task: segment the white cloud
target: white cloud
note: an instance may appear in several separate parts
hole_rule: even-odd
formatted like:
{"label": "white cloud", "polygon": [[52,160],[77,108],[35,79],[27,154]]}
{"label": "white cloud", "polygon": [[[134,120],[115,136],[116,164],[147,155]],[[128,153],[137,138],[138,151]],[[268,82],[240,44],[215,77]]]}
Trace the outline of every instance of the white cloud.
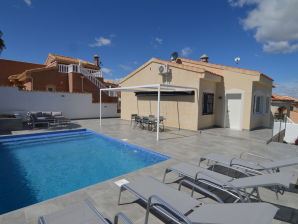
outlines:
{"label": "white cloud", "polygon": [[284,96],[288,96],[296,98],[298,98],[298,87],[297,89],[298,84],[298,80],[293,80],[293,81],[277,84],[276,83],[276,88],[273,89],[273,92],[276,94]]}
{"label": "white cloud", "polygon": [[189,56],[193,51],[190,47],[186,47],[181,50],[182,56]]}
{"label": "white cloud", "polygon": [[132,68],[129,66],[121,64],[119,64],[119,67],[124,70],[127,71],[132,71]]}
{"label": "white cloud", "polygon": [[95,38],[95,43],[89,45],[89,46],[94,47],[98,47],[110,45],[112,42],[112,40],[107,38],[101,37],[97,38]]}
{"label": "white cloud", "polygon": [[133,61],[133,64],[137,65],[138,63],[138,61]]}
{"label": "white cloud", "polygon": [[263,45],[263,50],[268,53],[291,53],[298,49],[298,44],[294,44],[290,45],[289,42],[285,41],[281,41],[277,42],[273,41],[269,41]]}
{"label": "white cloud", "polygon": [[162,39],[158,37],[157,36],[154,40],[159,44],[162,44],[163,43],[163,39]]}
{"label": "white cloud", "polygon": [[111,76],[113,75],[112,70],[108,68],[102,67],[101,69],[104,74]]}
{"label": "white cloud", "polygon": [[241,20],[244,30],[253,30],[255,33],[254,37],[258,42],[263,44],[263,51],[270,53],[290,53],[296,51],[298,48],[298,27],[297,23],[298,19],[298,0],[229,0],[230,4],[235,7],[242,7],[249,4],[251,8],[252,7],[248,13],[247,17]]}
{"label": "white cloud", "polygon": [[237,7],[242,7],[246,4],[254,4],[259,2],[262,0],[229,0],[229,2],[232,6]]}
{"label": "white cloud", "polygon": [[25,3],[29,6],[33,5],[32,4],[32,0],[24,0]]}

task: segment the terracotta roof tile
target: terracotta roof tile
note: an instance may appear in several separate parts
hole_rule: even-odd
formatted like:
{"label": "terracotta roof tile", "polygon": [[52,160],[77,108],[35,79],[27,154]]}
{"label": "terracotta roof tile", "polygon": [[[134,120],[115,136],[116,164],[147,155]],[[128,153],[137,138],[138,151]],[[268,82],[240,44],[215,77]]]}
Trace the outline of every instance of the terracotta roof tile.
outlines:
{"label": "terracotta roof tile", "polygon": [[13,80],[23,80],[31,76],[29,75],[33,72],[48,70],[55,68],[57,67],[51,66],[51,67],[47,67],[37,68],[25,70],[25,71],[19,74],[9,76],[8,79],[12,81]]}
{"label": "terracotta roof tile", "polygon": [[82,64],[86,67],[91,68],[98,69],[98,67],[94,64],[92,63],[81,59],[68,57],[55,54],[49,54],[47,60],[46,59],[46,64],[49,65],[54,62],[58,62],[68,64],[77,64],[81,63]]}
{"label": "terracotta roof tile", "polygon": [[272,101],[291,101],[298,102],[298,99],[292,97],[286,96],[282,96],[274,94],[272,94]]}

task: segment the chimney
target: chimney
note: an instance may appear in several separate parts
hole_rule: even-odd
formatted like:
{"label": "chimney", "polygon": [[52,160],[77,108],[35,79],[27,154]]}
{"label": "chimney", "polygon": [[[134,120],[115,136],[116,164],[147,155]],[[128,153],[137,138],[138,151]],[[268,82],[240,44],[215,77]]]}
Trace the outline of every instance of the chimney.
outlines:
{"label": "chimney", "polygon": [[203,54],[200,58],[202,62],[208,62],[209,57],[207,56],[209,55]]}
{"label": "chimney", "polygon": [[99,67],[99,56],[98,55],[94,55],[94,64]]}

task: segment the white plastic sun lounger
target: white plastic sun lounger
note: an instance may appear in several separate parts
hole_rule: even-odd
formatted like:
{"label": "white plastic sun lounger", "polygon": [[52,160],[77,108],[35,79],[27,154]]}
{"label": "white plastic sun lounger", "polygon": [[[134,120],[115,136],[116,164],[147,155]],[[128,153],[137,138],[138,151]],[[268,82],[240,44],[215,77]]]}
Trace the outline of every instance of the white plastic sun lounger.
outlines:
{"label": "white plastic sun lounger", "polygon": [[267,224],[272,223],[272,220],[278,210],[279,209],[272,205],[267,203],[251,203],[229,204],[204,204],[202,201],[194,199],[187,194],[162,183],[151,177],[144,177],[123,185],[120,187],[119,199],[118,203],[120,204],[121,192],[125,190],[128,191],[147,204],[147,207],[145,219],[145,224],[147,224],[150,211],[154,210],[170,219],[176,223],[197,224],[215,223],[218,224],[256,224],[254,223],[263,224]]}
{"label": "white plastic sun lounger", "polygon": [[[207,185],[225,192],[231,195],[237,199],[235,202],[239,200],[243,202],[250,201],[250,197],[253,197],[260,201],[260,197],[258,187],[274,187],[276,195],[281,186],[288,189],[295,174],[282,172],[278,173],[266,174],[254,176],[249,176],[237,179],[215,172],[211,170],[187,163],[179,163],[166,169],[164,175],[163,182],[165,182],[166,175],[170,172],[175,172],[183,176],[190,178],[193,182],[206,184]],[[246,190],[251,189],[253,190],[250,193]],[[284,193],[282,191],[278,193]],[[181,183],[179,187],[181,187]]]}
{"label": "white plastic sun lounger", "polygon": [[113,223],[109,221],[87,200],[84,201],[79,203],[78,203],[59,211],[55,212],[51,214],[39,217],[39,224],[114,224],[112,223],[117,224],[120,219],[123,223],[128,224],[132,224],[132,223],[123,213],[119,213],[115,216],[114,221]]}
{"label": "white plastic sun lounger", "polygon": [[[280,168],[298,165],[298,157],[292,157],[292,158],[275,161],[271,159],[264,157],[263,156],[251,153],[242,153],[239,158],[235,157],[231,157],[226,155],[214,153],[210,153],[200,158],[199,164],[200,166],[201,162],[207,160],[208,163],[211,162],[217,163],[232,167],[239,168],[256,173],[260,174],[262,171],[273,172],[278,172]],[[243,154],[248,154],[248,155],[257,157],[258,158],[266,160],[265,162],[259,163],[242,159]]]}

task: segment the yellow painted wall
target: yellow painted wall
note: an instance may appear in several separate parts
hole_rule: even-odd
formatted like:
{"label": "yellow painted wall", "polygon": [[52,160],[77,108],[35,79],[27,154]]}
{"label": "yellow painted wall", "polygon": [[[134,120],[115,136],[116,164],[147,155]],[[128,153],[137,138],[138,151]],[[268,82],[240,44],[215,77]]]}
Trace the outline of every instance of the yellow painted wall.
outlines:
{"label": "yellow painted wall", "polygon": [[[266,94],[271,94],[272,90],[272,80],[259,75],[257,72],[253,71],[238,70],[234,68],[229,68],[225,69],[221,68],[216,68],[209,66],[206,62],[206,66],[202,65],[195,65],[215,73],[222,75],[224,80],[223,87],[221,83],[218,83],[217,92],[218,97],[222,95],[224,96],[224,92],[235,89],[236,90],[244,90],[244,102],[242,126],[243,129],[251,130],[260,127],[269,127],[270,123],[271,115],[269,114],[257,115],[253,115],[252,111],[253,101],[253,83],[261,83],[256,85],[262,86],[262,90],[266,92]],[[223,126],[224,118],[224,100],[216,99],[217,103],[216,112],[216,120],[215,124],[219,126]],[[194,66],[192,63],[183,62],[183,64]]]}
{"label": "yellow painted wall", "polygon": [[[202,68],[220,75],[223,77],[222,81],[217,80],[220,78],[209,73],[191,71],[186,68],[180,68],[169,66],[172,70],[172,76],[166,79],[159,75],[158,68],[160,65],[165,63],[151,59],[143,69],[139,69],[136,74],[131,76],[120,84],[123,86],[132,86],[161,83],[175,85],[193,87],[198,89],[198,93],[194,96],[161,97],[161,109],[160,114],[165,116],[166,120],[165,124],[169,126],[193,130],[211,127],[215,125],[223,127],[224,123],[225,103],[225,95],[227,91],[239,90],[239,92],[244,92],[243,97],[243,111],[242,128],[249,130],[259,127],[270,126],[270,113],[257,116],[252,113],[253,95],[253,91],[260,88],[268,94],[271,94],[272,86],[272,81],[260,75],[256,72],[250,72],[234,69],[213,68],[209,66],[200,65],[198,69]],[[129,120],[132,113],[143,115],[156,114],[156,103],[157,97],[135,97],[135,93],[129,93],[123,92],[121,96],[122,105],[121,112],[121,118]],[[202,115],[202,96],[204,91],[215,93],[214,104],[214,115]],[[183,62],[183,65],[189,65],[193,66],[195,65]]]}
{"label": "yellow painted wall", "polygon": [[268,112],[265,111],[266,107],[266,97],[269,97],[271,100],[272,91],[273,90],[266,85],[263,85],[256,82],[254,82],[253,85],[253,92],[251,101],[252,100],[253,102],[253,96],[256,94],[260,94],[265,97],[264,98],[263,104],[264,112],[260,114],[253,113],[253,108],[251,108],[251,120],[250,129],[256,129],[254,128],[264,127],[268,128],[271,126],[272,118],[272,114],[270,108],[270,103],[269,106]]}
{"label": "yellow painted wall", "polygon": [[[194,130],[198,130],[198,102],[197,91],[194,96],[161,96],[160,109],[160,115],[166,117],[165,125],[178,128]],[[168,82],[160,75],[158,69],[161,63],[153,62],[138,72],[138,74],[133,76],[120,85],[123,87],[126,86],[133,86],[149,84],[155,84],[159,83],[183,86],[193,87],[197,89],[199,88],[200,78],[203,74],[178,68],[171,67],[172,75],[167,80]],[[134,92],[123,92],[121,95],[121,119],[129,120],[134,113],[145,116],[151,114],[156,115],[157,105],[157,97],[149,96],[142,96],[136,97]]]}

